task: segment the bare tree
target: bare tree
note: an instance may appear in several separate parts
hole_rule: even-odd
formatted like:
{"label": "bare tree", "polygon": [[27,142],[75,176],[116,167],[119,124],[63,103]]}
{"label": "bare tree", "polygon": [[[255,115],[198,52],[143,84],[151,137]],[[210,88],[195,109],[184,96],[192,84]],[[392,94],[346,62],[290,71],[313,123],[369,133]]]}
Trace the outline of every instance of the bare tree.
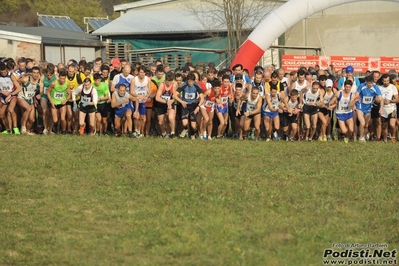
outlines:
{"label": "bare tree", "polygon": [[192,1],[188,1],[185,7],[190,13],[194,15],[204,28],[204,32],[210,37],[215,37],[227,36],[227,47],[225,47],[231,60],[234,55],[241,44],[248,36],[251,31],[262,21],[264,17],[276,7],[282,1],[258,0],[201,0],[196,2]]}

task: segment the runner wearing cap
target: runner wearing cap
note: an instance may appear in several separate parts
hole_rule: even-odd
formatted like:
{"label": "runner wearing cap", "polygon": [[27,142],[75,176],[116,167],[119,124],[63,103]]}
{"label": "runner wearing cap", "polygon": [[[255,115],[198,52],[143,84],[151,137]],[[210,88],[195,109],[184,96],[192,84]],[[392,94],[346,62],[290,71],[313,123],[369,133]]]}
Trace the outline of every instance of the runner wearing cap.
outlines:
{"label": "runner wearing cap", "polygon": [[351,80],[353,84],[351,90],[352,93],[358,92],[357,91],[358,86],[359,88],[360,82],[358,78],[353,76],[354,70],[355,69],[351,66],[347,66],[346,69],[346,77],[341,77],[338,81],[337,89],[343,90],[344,88],[344,84],[346,80]]}
{"label": "runner wearing cap", "polygon": [[113,69],[111,70],[110,75],[110,81],[112,81],[116,75],[122,73],[122,66],[120,60],[117,58],[113,58],[111,61],[111,65]]}
{"label": "runner wearing cap", "polygon": [[326,137],[326,132],[330,132],[330,118],[332,117],[332,113],[335,108],[336,104],[335,101],[332,101],[336,92],[336,90],[333,86],[333,82],[330,78],[325,81],[325,89],[321,90],[320,99],[322,100],[323,104],[319,109],[318,116],[318,118],[321,123],[320,131],[319,136],[319,141],[324,141],[331,140],[331,136]]}

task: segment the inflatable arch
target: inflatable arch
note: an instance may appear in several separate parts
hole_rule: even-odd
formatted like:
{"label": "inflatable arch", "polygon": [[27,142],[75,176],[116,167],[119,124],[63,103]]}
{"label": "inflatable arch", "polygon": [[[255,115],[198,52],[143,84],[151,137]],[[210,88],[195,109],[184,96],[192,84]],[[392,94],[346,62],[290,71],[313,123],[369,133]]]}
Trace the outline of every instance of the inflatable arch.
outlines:
{"label": "inflatable arch", "polygon": [[[246,41],[242,44],[232,62],[231,66],[240,63],[252,73],[254,68],[265,52],[275,40],[290,28],[307,17],[328,8],[344,4],[353,2],[368,1],[366,0],[291,0],[270,13],[268,15],[254,30],[248,37]],[[379,1],[399,2],[399,0],[381,0]],[[273,24],[273,28],[269,26]],[[287,14],[291,14],[288,17]]]}

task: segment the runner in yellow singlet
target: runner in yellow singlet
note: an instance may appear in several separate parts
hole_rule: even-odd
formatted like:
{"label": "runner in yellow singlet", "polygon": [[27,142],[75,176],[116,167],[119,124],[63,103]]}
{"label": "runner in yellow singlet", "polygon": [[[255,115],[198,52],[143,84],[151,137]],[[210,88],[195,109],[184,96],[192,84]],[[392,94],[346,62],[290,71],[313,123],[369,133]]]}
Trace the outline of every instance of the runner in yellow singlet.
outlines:
{"label": "runner in yellow singlet", "polygon": [[[68,65],[67,74],[67,78],[66,80],[70,87],[71,91],[75,90],[78,86],[82,84],[84,79],[85,79],[85,75],[82,73],[77,71],[77,66],[73,64]],[[67,132],[71,133],[74,129],[76,133],[78,131],[79,121],[79,112],[74,113],[72,109],[73,103],[72,99],[68,99],[66,106]],[[78,94],[76,100],[79,101],[80,97]]]}

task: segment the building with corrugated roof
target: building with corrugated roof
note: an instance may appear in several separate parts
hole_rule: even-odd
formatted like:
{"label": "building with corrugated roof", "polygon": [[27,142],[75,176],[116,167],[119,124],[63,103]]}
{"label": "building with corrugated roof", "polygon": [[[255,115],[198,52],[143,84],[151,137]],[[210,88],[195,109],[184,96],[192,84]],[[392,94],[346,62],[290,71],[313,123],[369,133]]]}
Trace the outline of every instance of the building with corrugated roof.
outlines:
{"label": "building with corrugated roof", "polygon": [[39,61],[44,60],[56,64],[60,62],[66,63],[68,60],[73,59],[79,60],[84,56],[89,62],[100,56],[105,57],[105,51],[106,43],[99,40],[99,38],[85,33],[46,27],[26,27],[4,26],[0,26],[0,56],[5,57],[26,57],[33,58]]}
{"label": "building with corrugated roof", "polygon": [[[120,12],[121,16],[92,33],[93,34],[110,43],[129,43],[130,51],[123,55],[127,59],[132,62],[141,61],[144,63],[152,62],[159,59],[172,65],[172,67],[179,66],[186,61],[191,61],[197,63],[207,63],[212,61],[218,64],[228,59],[226,51],[228,48],[227,33],[227,29],[226,25],[219,25],[215,24],[208,27],[189,7],[197,1],[177,0],[147,0],[113,6],[115,11]],[[263,16],[267,14],[258,14],[243,25],[243,31],[249,33],[257,23],[257,16]],[[205,10],[197,10],[199,14]],[[267,12],[273,9],[269,8]],[[224,13],[220,11],[221,16]]]}

